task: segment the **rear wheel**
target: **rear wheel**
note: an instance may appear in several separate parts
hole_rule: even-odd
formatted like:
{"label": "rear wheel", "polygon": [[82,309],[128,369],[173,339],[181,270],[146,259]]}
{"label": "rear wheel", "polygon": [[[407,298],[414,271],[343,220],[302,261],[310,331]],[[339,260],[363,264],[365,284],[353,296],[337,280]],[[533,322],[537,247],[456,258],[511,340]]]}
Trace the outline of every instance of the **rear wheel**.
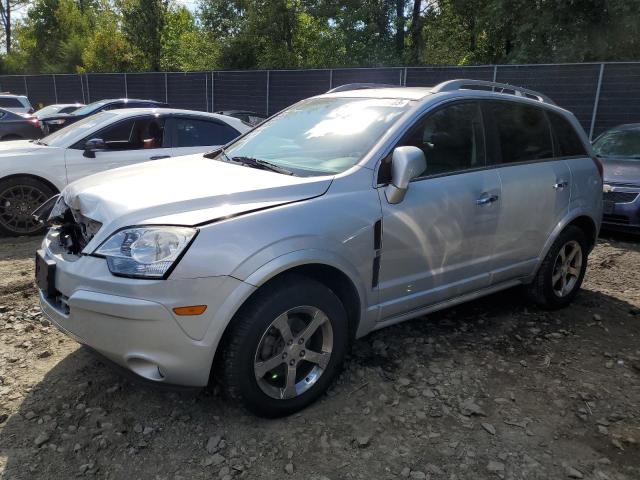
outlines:
{"label": "rear wheel", "polygon": [[277,417],[291,414],[307,406],[324,393],[339,370],[347,350],[348,340],[347,318],[344,307],[336,295],[323,284],[305,277],[291,275],[275,281],[256,294],[234,319],[224,340],[220,375],[227,393],[255,414],[268,417]]}
{"label": "rear wheel", "polygon": [[14,177],[0,181],[0,234],[5,236],[32,235],[42,232],[45,227],[31,216],[33,211],[56,193],[46,184],[36,179],[28,177]]}
{"label": "rear wheel", "polygon": [[553,309],[562,308],[571,302],[580,288],[586,271],[589,246],[586,236],[582,230],[575,226],[569,226],[558,237],[547,254],[533,282],[527,286],[527,292],[530,298],[544,308]]}

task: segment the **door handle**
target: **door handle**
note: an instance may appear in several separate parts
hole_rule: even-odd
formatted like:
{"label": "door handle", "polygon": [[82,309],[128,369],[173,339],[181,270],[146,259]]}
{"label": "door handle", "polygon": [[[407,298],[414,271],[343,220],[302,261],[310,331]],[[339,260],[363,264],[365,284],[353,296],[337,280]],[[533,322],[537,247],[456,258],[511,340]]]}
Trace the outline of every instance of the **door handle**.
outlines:
{"label": "door handle", "polygon": [[150,159],[151,160],[155,160],[169,158],[172,156],[170,155],[159,155],[155,156],[151,156]]}
{"label": "door handle", "polygon": [[557,190],[562,189],[568,186],[568,181],[559,181],[553,185],[553,188]]}
{"label": "door handle", "polygon": [[495,194],[491,194],[493,195],[484,195],[479,198],[476,200],[476,204],[480,206],[485,205],[491,204],[495,202],[499,199],[499,195]]}

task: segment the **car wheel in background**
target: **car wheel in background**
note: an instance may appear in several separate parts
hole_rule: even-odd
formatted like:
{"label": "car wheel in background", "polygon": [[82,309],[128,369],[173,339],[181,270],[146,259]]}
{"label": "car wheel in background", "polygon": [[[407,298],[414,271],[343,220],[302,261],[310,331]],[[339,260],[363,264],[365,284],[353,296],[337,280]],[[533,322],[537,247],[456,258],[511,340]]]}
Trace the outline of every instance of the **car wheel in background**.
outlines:
{"label": "car wheel in background", "polygon": [[33,218],[32,213],[38,207],[56,193],[48,185],[36,179],[29,177],[14,177],[0,181],[0,235],[6,236],[31,235],[44,231],[44,226]]}
{"label": "car wheel in background", "polygon": [[576,226],[568,226],[558,237],[551,247],[539,269],[533,282],[526,287],[529,297],[536,303],[544,308],[553,309],[561,308],[569,304],[580,289],[586,271],[589,246],[585,232]]}
{"label": "car wheel in background", "polygon": [[345,309],[339,299],[329,288],[314,280],[299,275],[285,275],[262,288],[247,302],[233,319],[223,340],[221,361],[217,366],[223,386],[229,395],[257,415],[268,417],[278,417],[288,415],[300,410],[314,401],[325,392],[340,369],[347,349],[349,336]]}

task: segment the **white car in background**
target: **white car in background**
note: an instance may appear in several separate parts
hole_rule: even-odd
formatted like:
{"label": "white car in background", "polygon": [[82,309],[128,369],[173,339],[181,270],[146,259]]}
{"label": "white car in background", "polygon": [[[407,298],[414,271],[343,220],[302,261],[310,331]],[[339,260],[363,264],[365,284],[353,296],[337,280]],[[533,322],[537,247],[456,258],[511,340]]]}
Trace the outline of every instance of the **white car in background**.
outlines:
{"label": "white car in background", "polygon": [[138,108],[102,112],[79,121],[39,140],[22,140],[3,142],[0,146],[0,234],[7,235],[33,234],[41,230],[42,226],[31,216],[34,210],[69,183],[91,174],[136,163],[208,151],[217,146],[224,145],[252,128],[238,119],[210,113],[164,108]]}
{"label": "white car in background", "polygon": [[64,114],[71,113],[79,108],[85,105],[81,103],[73,103],[71,104],[54,104],[46,106],[36,111],[33,115],[38,118],[38,119],[57,114]]}
{"label": "white car in background", "polygon": [[26,96],[22,95],[18,95],[7,93],[0,93],[0,107],[13,112],[18,113],[29,114],[35,112],[29,100]]}

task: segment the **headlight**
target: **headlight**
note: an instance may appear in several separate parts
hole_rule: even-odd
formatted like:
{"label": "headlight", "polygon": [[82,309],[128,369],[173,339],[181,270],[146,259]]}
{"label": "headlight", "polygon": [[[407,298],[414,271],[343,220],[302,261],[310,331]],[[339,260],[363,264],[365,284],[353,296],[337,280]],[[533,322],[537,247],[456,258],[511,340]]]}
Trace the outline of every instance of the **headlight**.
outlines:
{"label": "headlight", "polygon": [[141,227],[127,228],[114,233],[93,254],[106,258],[110,272],[116,275],[143,278],[164,278],[197,233],[197,229],[187,227],[165,226]]}
{"label": "headlight", "polygon": [[61,125],[65,123],[67,121],[64,119],[53,119],[55,120],[50,120],[45,123],[48,123],[54,125]]}

